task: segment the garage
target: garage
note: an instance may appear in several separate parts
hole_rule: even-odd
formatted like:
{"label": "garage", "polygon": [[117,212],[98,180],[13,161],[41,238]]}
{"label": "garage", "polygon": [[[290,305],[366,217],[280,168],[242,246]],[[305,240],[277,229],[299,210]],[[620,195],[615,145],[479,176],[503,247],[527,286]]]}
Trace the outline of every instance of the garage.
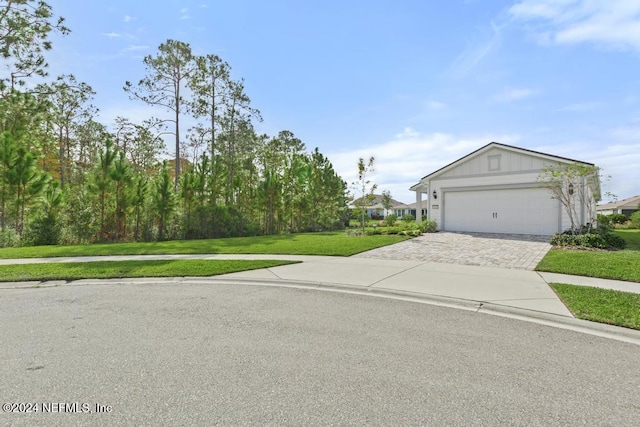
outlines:
{"label": "garage", "polygon": [[[444,213],[443,230],[449,231],[549,235],[559,231],[559,202],[550,197],[548,190],[541,188],[522,188],[516,189],[461,191],[449,191],[444,193],[443,207]],[[556,218],[556,222],[545,220],[547,216]]]}
{"label": "garage", "polygon": [[[445,231],[542,235],[547,236],[570,228],[572,224],[566,208],[554,195],[541,179],[541,174],[548,166],[559,169],[571,165],[594,167],[593,164],[518,147],[492,142],[424,177],[410,189],[416,192],[417,213],[426,207],[428,219],[435,221],[439,230]],[[576,225],[596,221],[595,201],[600,193],[599,181],[589,182],[585,181],[565,185],[564,189],[575,188],[580,192],[571,198],[572,215]],[[417,214],[415,219],[422,220],[421,215]],[[423,194],[428,198],[423,200]]]}

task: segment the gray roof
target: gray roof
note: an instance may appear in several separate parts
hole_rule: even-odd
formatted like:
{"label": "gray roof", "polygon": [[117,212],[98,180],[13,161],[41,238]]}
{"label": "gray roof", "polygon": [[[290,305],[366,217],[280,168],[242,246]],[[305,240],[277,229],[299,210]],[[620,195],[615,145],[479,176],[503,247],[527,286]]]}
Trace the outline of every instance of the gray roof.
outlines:
{"label": "gray roof", "polygon": [[598,210],[613,209],[625,207],[632,208],[637,208],[640,204],[640,195],[628,198],[598,206],[597,208]]}
{"label": "gray roof", "polygon": [[[366,207],[372,209],[384,209],[382,202],[382,195],[378,194],[373,194],[372,202],[368,203]],[[407,206],[403,203],[391,198],[392,209],[397,208],[402,208]],[[349,203],[350,206],[357,207],[358,203],[362,198],[358,198]]]}

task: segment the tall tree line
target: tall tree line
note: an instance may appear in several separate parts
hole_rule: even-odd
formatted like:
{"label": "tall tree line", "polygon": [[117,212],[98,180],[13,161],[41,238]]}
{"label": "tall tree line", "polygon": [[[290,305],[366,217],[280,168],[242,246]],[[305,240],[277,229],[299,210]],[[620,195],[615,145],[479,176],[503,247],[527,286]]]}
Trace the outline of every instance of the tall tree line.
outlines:
{"label": "tall tree line", "polygon": [[[15,244],[39,244],[205,238],[334,229],[342,227],[346,213],[346,185],[317,148],[309,153],[303,142],[288,130],[273,136],[257,134],[252,123],[263,120],[246,93],[243,80],[233,80],[230,65],[216,55],[195,56],[187,43],[170,39],[160,45],[156,54],[143,58],[147,73],[137,83],[125,82],[124,89],[132,99],[157,107],[158,115],[136,124],[124,116],[107,125],[100,123],[92,87],[70,74],[48,79],[45,53],[52,48],[48,38],[52,32],[69,33],[62,18],[55,17],[48,3],[34,0],[0,0],[0,241],[0,246]],[[171,138],[171,152],[165,153],[166,138]],[[185,122],[193,125],[184,132]]]}

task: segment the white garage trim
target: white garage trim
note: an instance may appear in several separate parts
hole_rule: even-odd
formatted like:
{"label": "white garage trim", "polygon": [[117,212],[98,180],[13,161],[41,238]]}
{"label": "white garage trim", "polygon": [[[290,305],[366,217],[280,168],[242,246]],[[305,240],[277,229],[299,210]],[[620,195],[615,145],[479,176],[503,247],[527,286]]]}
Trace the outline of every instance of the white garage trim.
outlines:
{"label": "white garage trim", "polygon": [[[443,192],[443,220],[441,229],[446,231],[502,233],[544,235],[552,235],[560,230],[560,205],[558,201],[551,198],[547,189],[530,187],[513,187],[497,189],[479,189],[454,191],[450,190]],[[555,217],[557,221],[549,221],[549,217]]]}

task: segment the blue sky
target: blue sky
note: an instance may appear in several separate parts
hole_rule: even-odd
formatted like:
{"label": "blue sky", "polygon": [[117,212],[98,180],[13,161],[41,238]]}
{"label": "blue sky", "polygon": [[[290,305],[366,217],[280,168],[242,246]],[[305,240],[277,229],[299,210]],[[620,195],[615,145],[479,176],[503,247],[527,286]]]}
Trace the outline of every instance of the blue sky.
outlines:
{"label": "blue sky", "polygon": [[153,2],[113,0],[48,0],[56,15],[64,16],[72,34],[54,38],[54,48],[48,55],[51,76],[71,73],[94,88],[102,122],[109,124],[118,115],[140,120],[163,113],[128,98],[121,88],[127,80],[135,82],[144,76],[143,56],[156,53],[158,45],[170,38],[189,43],[196,54],[218,54],[231,65],[234,79],[244,78],[246,91],[265,120],[255,125],[258,132],[273,135],[287,128],[312,149],[317,145],[347,182],[354,181],[358,157],[376,156],[375,180],[380,190],[391,190],[393,198],[409,203],[416,200],[408,188],[425,175],[493,141],[595,163],[610,180],[603,181],[603,190],[623,198],[640,194],[640,0],[322,0],[192,0],[160,0]]}

